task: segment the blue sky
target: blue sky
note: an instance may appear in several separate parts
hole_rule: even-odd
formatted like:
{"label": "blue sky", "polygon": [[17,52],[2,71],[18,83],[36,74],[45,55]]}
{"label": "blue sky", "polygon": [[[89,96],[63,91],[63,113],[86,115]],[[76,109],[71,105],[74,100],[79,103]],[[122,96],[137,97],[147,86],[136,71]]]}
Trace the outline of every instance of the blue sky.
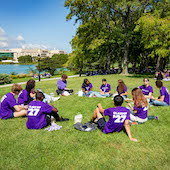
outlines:
{"label": "blue sky", "polygon": [[29,48],[40,47],[46,47],[50,49],[54,49],[64,50],[69,53],[71,51],[71,47],[69,43],[75,34],[76,32],[77,25],[74,25],[74,20],[66,21],[66,17],[70,10],[64,7],[64,0],[0,0],[0,49],[6,48],[13,48],[22,46],[24,44],[26,49],[28,46]]}

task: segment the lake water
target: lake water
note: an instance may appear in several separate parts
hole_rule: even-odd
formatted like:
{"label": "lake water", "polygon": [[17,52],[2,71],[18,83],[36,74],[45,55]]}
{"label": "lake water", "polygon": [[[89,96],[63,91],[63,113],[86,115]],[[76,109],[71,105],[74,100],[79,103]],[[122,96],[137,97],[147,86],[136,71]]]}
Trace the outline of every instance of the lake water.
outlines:
{"label": "lake water", "polygon": [[[17,74],[23,73],[28,74],[29,72],[29,68],[36,69],[36,65],[27,65],[13,64],[9,64],[5,65],[0,65],[0,75],[1,73],[12,74],[10,73],[15,72]],[[57,70],[56,68],[56,72],[60,70],[62,68],[58,68]],[[66,71],[68,71],[68,69],[66,68],[63,69]],[[37,72],[38,74],[38,69]]]}
{"label": "lake water", "polygon": [[18,74],[20,73],[24,73],[28,74],[29,67],[34,68],[32,69],[36,69],[36,65],[27,65],[13,64],[9,64],[5,65],[0,65],[0,75],[1,73],[12,74],[10,73],[14,72]]}

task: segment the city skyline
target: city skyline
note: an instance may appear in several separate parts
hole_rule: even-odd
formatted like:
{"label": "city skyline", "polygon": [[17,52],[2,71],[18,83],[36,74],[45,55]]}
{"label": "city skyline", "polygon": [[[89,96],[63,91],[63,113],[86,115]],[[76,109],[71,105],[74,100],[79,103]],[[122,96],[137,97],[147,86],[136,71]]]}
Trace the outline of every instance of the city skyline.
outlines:
{"label": "city skyline", "polygon": [[76,32],[77,25],[74,25],[74,21],[66,21],[66,17],[70,10],[64,7],[64,0],[49,0],[51,1],[43,0],[37,0],[35,1],[31,0],[27,0],[23,2],[22,0],[1,0],[0,17],[1,22],[0,25],[0,49],[23,48],[27,49],[30,48],[52,49],[63,50],[70,54],[71,50],[71,46],[69,43],[72,39]]}

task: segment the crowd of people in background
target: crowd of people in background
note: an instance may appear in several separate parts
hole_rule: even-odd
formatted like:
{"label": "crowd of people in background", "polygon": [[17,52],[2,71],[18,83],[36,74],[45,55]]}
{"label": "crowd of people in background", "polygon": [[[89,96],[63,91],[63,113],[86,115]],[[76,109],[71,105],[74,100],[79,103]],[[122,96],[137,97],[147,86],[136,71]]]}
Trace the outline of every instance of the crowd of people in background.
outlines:
{"label": "crowd of people in background", "polygon": [[[102,132],[107,133],[117,132],[121,131],[124,126],[129,137],[131,141],[137,141],[137,139],[133,138],[131,134],[129,125],[134,124],[143,123],[149,120],[158,119],[158,117],[154,116],[148,116],[148,105],[161,106],[169,106],[169,93],[167,89],[163,84],[163,83],[160,79],[155,82],[156,86],[160,91],[160,97],[153,97],[153,87],[149,85],[149,79],[144,77],[143,81],[143,85],[136,87],[132,90],[132,99],[127,98],[128,95],[127,90],[128,88],[125,84],[123,80],[118,80],[118,84],[116,90],[115,88],[115,93],[111,94],[111,85],[107,83],[107,79],[102,79],[102,82],[99,91],[93,91],[93,86],[91,82],[86,78],[85,78],[81,86],[82,94],[87,97],[101,97],[103,98],[112,96],[115,107],[106,109],[103,109],[102,105],[98,104],[95,110],[91,120],[92,123],[97,122],[98,128],[102,130]],[[35,90],[36,85],[34,80],[30,79],[26,84],[24,91],[21,86],[22,85],[14,84],[12,87],[11,91],[2,97],[1,101],[0,116],[1,119],[9,119],[17,117],[27,116],[27,121],[26,125],[28,129],[40,129],[45,127],[51,124],[52,119],[55,119],[57,121],[67,121],[70,119],[61,117],[58,113],[58,109],[50,105],[48,98],[52,97],[42,91],[41,89]],[[57,94],[65,96],[66,93],[70,94],[74,93],[72,89],[67,88],[67,81],[68,75],[63,74],[57,82],[58,89],[56,90]],[[123,100],[127,103],[127,107],[122,107]],[[110,121],[106,122],[104,116],[109,116],[109,120]],[[19,95],[18,98],[18,102],[16,102],[15,95]],[[53,97],[53,101],[59,100],[57,99]]]}
{"label": "crowd of people in background", "polygon": [[170,70],[165,70],[163,71],[159,71],[155,73],[155,78],[158,80],[170,81]]}

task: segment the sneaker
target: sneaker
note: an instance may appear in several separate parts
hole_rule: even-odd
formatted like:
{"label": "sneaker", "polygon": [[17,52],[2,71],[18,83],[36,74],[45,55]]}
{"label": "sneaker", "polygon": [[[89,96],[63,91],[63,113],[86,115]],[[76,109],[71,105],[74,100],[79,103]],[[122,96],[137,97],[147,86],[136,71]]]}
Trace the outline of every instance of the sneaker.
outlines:
{"label": "sneaker", "polygon": [[138,125],[138,123],[136,122],[130,122],[130,125]]}

